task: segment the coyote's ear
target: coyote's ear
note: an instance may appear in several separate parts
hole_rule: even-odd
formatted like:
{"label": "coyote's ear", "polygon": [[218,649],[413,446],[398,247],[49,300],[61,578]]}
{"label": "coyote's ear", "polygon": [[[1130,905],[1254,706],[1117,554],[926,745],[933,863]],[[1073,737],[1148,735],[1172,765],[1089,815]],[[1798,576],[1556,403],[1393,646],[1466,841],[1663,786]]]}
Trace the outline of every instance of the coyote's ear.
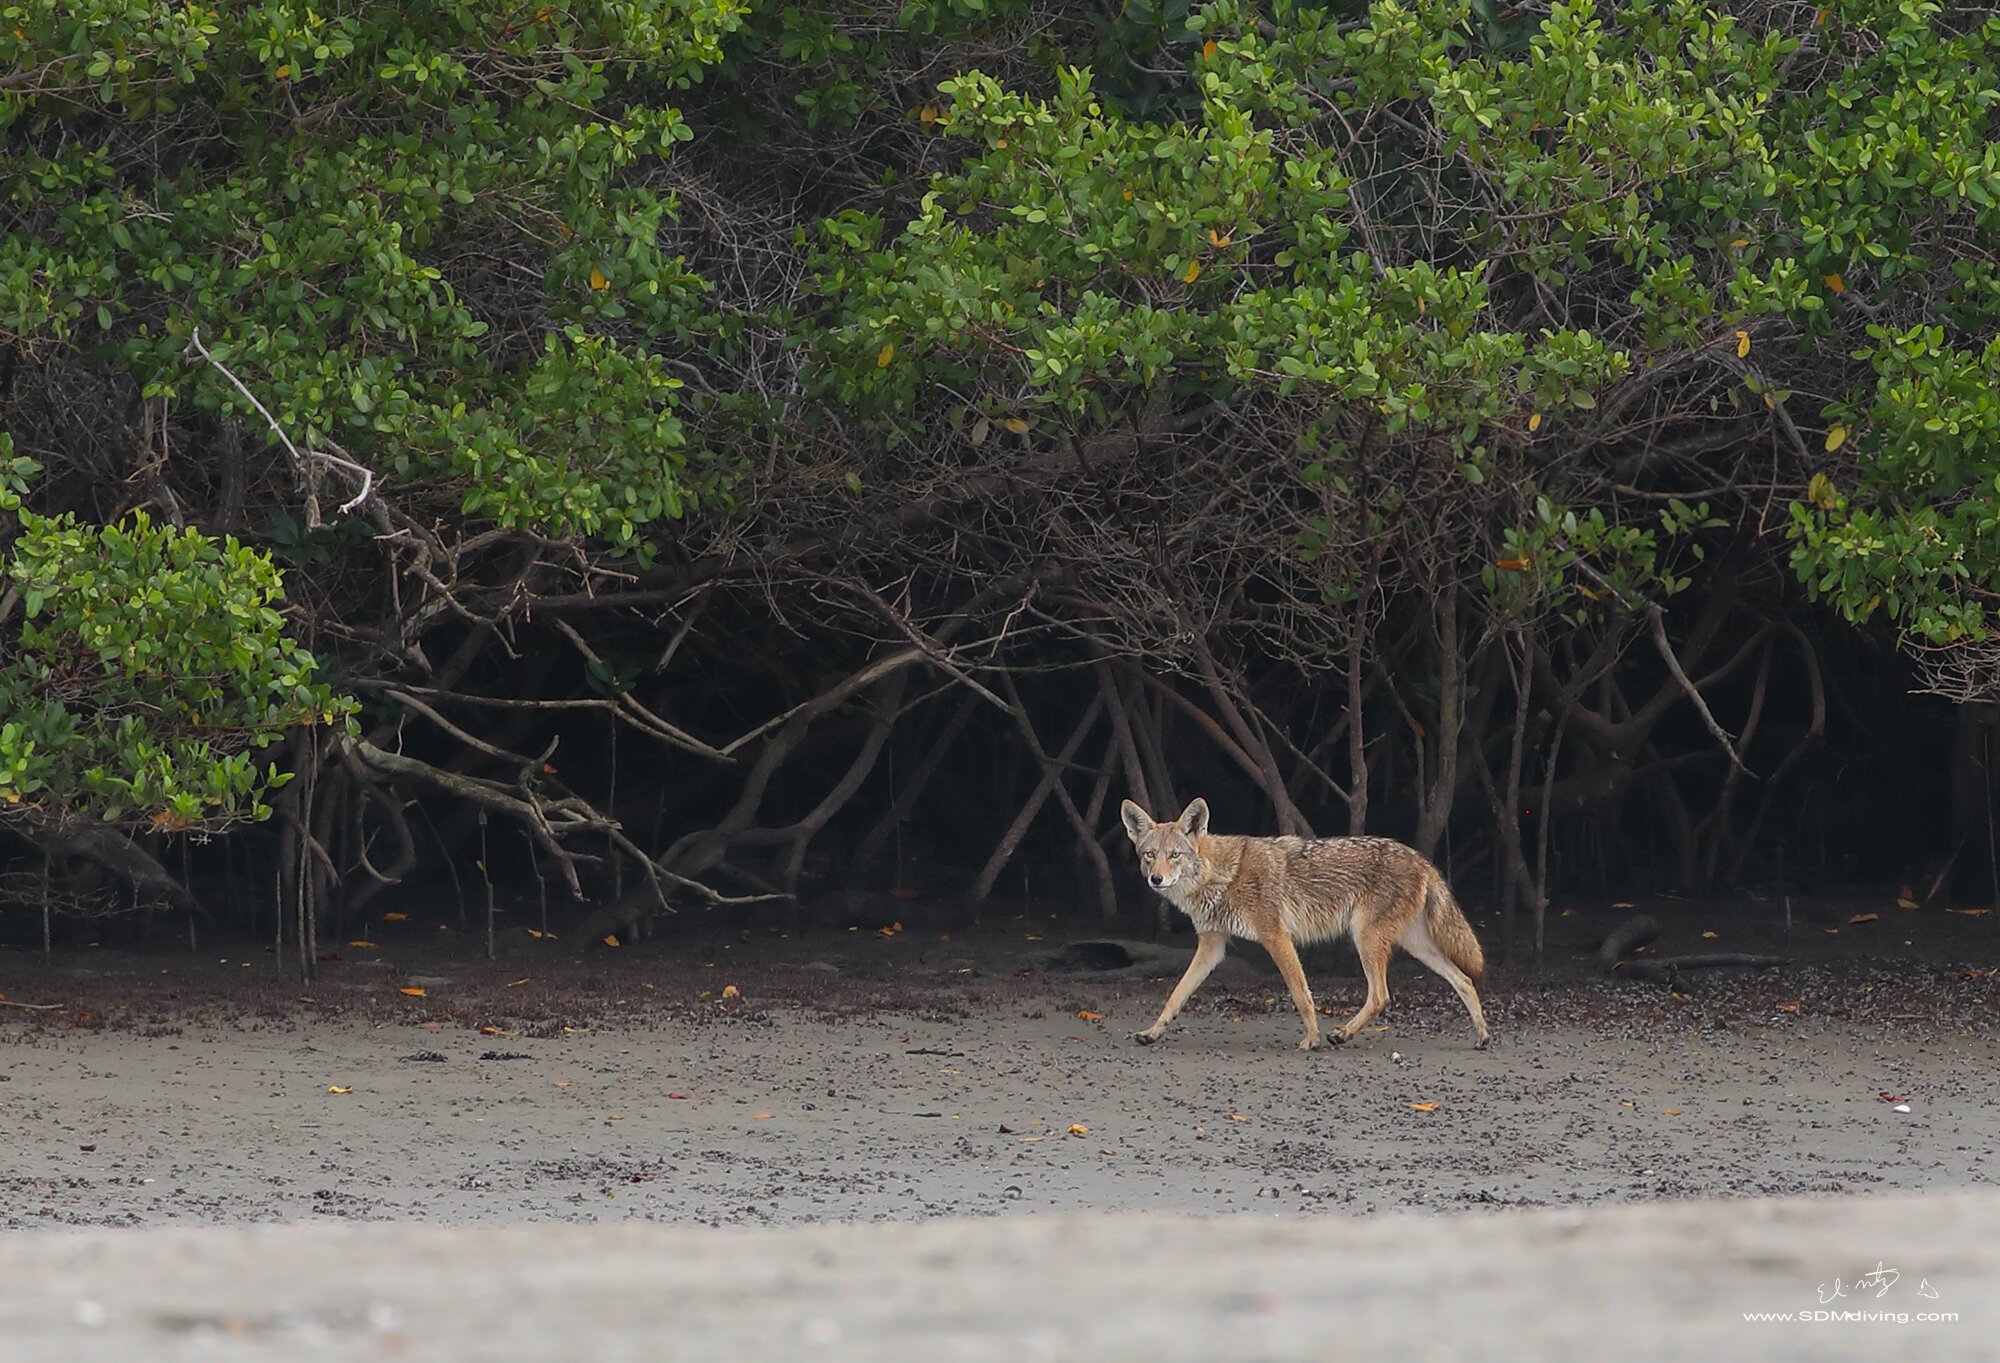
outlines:
{"label": "coyote's ear", "polygon": [[1179,817],[1178,826],[1181,832],[1190,838],[1202,836],[1208,831],[1210,811],[1204,798],[1195,798],[1186,808]]}
{"label": "coyote's ear", "polygon": [[1154,827],[1154,821],[1142,808],[1128,798],[1122,802],[1120,812],[1122,821],[1131,839],[1135,844]]}

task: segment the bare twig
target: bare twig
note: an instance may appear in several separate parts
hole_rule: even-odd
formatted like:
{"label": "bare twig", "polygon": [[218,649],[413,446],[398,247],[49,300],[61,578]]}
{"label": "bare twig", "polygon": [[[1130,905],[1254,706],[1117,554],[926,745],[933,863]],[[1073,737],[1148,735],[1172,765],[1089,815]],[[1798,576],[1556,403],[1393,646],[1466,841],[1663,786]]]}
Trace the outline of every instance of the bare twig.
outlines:
{"label": "bare twig", "polygon": [[[190,332],[190,347],[227,379],[264,419],[291,456],[296,473],[306,482],[308,460],[317,460],[349,473],[360,482],[357,494],[338,508],[339,514],[348,514],[369,500],[373,490],[374,474],[335,446],[339,453],[331,454],[317,450],[301,451],[266,407],[244,383],[200,341],[198,325]],[[316,497],[312,494],[308,481],[307,528],[316,529],[320,525]]]}

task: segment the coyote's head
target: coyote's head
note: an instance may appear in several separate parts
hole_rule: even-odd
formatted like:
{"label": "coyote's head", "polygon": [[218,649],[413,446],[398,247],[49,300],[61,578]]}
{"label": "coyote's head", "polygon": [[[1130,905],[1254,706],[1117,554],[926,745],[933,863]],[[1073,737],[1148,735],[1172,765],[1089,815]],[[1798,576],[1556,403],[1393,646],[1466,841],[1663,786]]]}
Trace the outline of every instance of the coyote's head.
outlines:
{"label": "coyote's head", "polygon": [[1195,875],[1198,857],[1193,840],[1207,832],[1210,812],[1204,799],[1197,798],[1190,803],[1175,822],[1156,822],[1141,808],[1128,799],[1121,806],[1122,820],[1137,851],[1142,870],[1153,889],[1164,891],[1173,887],[1185,877]]}

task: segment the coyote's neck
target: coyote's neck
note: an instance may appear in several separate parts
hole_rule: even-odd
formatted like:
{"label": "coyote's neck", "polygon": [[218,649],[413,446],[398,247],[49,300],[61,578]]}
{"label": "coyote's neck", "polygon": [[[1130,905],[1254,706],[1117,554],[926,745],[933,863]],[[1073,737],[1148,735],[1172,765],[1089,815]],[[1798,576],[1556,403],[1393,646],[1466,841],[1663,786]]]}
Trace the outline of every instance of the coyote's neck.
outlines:
{"label": "coyote's neck", "polygon": [[1178,883],[1162,891],[1164,898],[1188,915],[1200,929],[1216,917],[1235,874],[1236,857],[1220,855],[1220,849],[1211,849],[1197,844],[1197,863],[1201,873],[1191,882]]}

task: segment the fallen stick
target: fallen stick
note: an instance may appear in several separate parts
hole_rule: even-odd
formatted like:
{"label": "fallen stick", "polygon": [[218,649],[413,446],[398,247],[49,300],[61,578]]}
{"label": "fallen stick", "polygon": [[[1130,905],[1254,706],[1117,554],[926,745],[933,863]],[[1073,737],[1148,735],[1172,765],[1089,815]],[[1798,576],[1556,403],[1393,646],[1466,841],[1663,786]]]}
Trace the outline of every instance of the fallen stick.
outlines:
{"label": "fallen stick", "polygon": [[1659,922],[1648,915],[1637,915],[1615,929],[1606,937],[1599,951],[1600,961],[1607,973],[1673,986],[1679,983],[1683,971],[1731,966],[1768,969],[1792,964],[1789,958],[1739,953],[1711,953],[1641,960],[1623,958],[1658,937],[1661,931]]}
{"label": "fallen stick", "polygon": [[1721,953],[1619,962],[1611,968],[1619,975],[1674,986],[1680,982],[1681,971],[1730,966],[1766,969],[1791,965],[1790,958],[1736,953]]}
{"label": "fallen stick", "polygon": [[9,1007],[27,1010],[41,1011],[58,1010],[68,1006],[59,1004],[38,1004],[18,1002],[0,999],[0,1007]]}

